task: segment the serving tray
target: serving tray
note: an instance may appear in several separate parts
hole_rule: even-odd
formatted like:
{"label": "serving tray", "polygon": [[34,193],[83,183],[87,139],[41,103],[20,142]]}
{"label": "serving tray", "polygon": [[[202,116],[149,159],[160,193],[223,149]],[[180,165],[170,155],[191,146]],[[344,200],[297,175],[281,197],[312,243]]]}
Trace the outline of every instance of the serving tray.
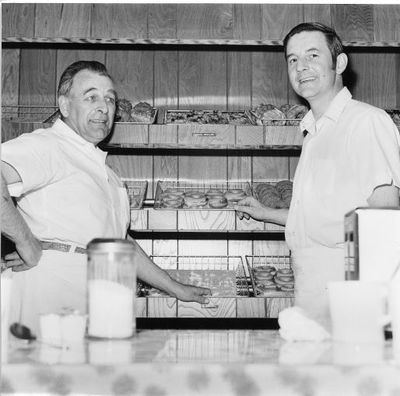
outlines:
{"label": "serving tray", "polygon": [[208,124],[231,125],[255,125],[253,119],[249,117],[249,112],[244,110],[238,111],[202,110],[166,110],[164,117],[164,124]]}
{"label": "serving tray", "polygon": [[277,287],[277,290],[265,290],[261,292],[259,288],[260,283],[258,282],[256,273],[258,269],[264,268],[268,266],[275,268],[276,270],[283,269],[291,269],[291,256],[252,256],[246,255],[245,257],[250,278],[252,287],[252,292],[255,297],[294,297],[294,291],[285,291],[279,290],[279,286],[274,282]]}
{"label": "serving tray", "polygon": [[207,199],[204,206],[187,207],[183,198],[182,206],[174,207],[166,206],[163,200],[164,195],[170,192],[182,194],[184,198],[189,193],[198,192],[205,195],[208,191],[214,191],[218,190],[224,194],[233,190],[241,190],[248,196],[252,196],[252,190],[249,182],[228,182],[214,181],[216,182],[209,181],[201,183],[183,182],[157,181],[155,197],[154,209],[161,210],[233,210],[234,201],[228,201],[227,206],[220,208],[216,208],[210,207]]}

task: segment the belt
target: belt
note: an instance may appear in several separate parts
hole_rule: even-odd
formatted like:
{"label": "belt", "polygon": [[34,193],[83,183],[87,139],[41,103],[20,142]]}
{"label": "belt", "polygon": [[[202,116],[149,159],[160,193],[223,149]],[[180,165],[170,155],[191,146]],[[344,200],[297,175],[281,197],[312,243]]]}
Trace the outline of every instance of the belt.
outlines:
{"label": "belt", "polygon": [[81,247],[69,244],[54,242],[41,241],[42,249],[45,250],[55,250],[70,253],[75,253],[86,254],[86,249]]}

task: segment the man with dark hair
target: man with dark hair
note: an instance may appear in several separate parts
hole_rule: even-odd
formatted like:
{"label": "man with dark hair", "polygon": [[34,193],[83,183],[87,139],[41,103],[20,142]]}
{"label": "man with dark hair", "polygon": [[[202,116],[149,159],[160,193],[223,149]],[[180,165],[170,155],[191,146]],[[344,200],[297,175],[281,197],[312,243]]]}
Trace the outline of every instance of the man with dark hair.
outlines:
{"label": "man with dark hair", "polygon": [[[84,312],[86,308],[86,260],[85,247],[92,238],[126,238],[130,219],[130,211],[127,193],[119,178],[105,163],[106,154],[96,146],[109,135],[113,123],[116,105],[116,94],[113,82],[104,65],[94,61],[79,61],[69,66],[61,76],[58,91],[58,103],[61,116],[50,128],[37,130],[2,144],[2,233],[15,243],[16,251],[6,255],[4,266],[14,271],[13,288],[14,297],[11,312],[26,325],[36,331],[38,326],[38,314],[55,312],[64,307],[71,307]],[[140,279],[184,301],[206,302],[211,290],[182,284],[174,280],[154,263],[136,244],[138,249],[137,274]],[[18,210],[14,205],[9,193],[16,198]]]}
{"label": "man with dark hair", "polygon": [[371,105],[354,100],[348,90],[343,84],[342,74],[347,67],[348,59],[340,39],[334,30],[319,23],[302,23],[292,29],[284,39],[285,54],[290,82],[295,92],[309,103],[310,110],[300,123],[300,132],[306,134],[294,179],[292,202],[289,209],[269,209],[253,198],[247,198],[240,202],[236,208],[239,216],[284,225],[287,244],[291,248],[295,278],[295,304],[303,308],[313,317],[326,324],[329,317],[326,288],[329,281],[344,279],[344,215],[359,206],[399,207],[400,178],[399,132],[386,112]]}

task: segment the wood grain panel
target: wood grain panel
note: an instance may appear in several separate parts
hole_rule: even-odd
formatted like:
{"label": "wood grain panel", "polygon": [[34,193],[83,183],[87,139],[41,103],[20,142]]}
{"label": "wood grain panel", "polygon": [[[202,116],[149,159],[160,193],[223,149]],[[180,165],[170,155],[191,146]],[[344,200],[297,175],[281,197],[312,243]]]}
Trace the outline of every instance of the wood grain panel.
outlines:
{"label": "wood grain panel", "polygon": [[56,78],[55,74],[56,68],[56,52],[37,48],[39,49],[22,49],[21,52],[20,77],[20,104],[29,105],[54,106],[56,103],[55,97],[56,85]]}
{"label": "wood grain panel", "polygon": [[187,210],[179,210],[178,213],[178,229],[183,230],[215,230],[220,231],[231,230],[235,230],[235,211],[216,211],[218,210],[213,211],[201,210],[197,211]]}
{"label": "wood grain panel", "polygon": [[294,305],[294,298],[267,298],[265,299],[266,307],[266,316],[269,318],[277,318],[279,314],[279,312]]}
{"label": "wood grain panel", "polygon": [[203,125],[194,124],[190,125],[178,125],[178,143],[188,145],[196,145],[206,147],[224,145],[229,144],[233,145],[235,142],[235,129],[234,125]]}
{"label": "wood grain panel", "polygon": [[227,86],[226,63],[226,53],[222,51],[181,51],[179,55],[179,109],[213,109],[226,110],[227,104]]}
{"label": "wood grain panel", "polygon": [[302,145],[303,139],[302,133],[300,131],[299,126],[264,126],[265,141],[264,144],[269,145]]}
{"label": "wood grain panel", "polygon": [[157,210],[149,209],[148,214],[149,212],[149,230],[178,230],[177,210]]}
{"label": "wood grain panel", "polygon": [[178,317],[185,318],[189,317],[206,318],[232,318],[236,317],[236,298],[210,298],[210,303],[206,305],[192,302],[188,302],[178,301]]}
{"label": "wood grain panel", "polygon": [[396,86],[396,79],[400,77],[396,72],[396,58],[400,55],[388,53],[381,53],[377,56],[372,53],[352,53],[350,56],[353,67],[357,72],[357,82],[352,91],[354,98],[382,108],[395,108],[397,99]]}
{"label": "wood grain panel", "polygon": [[288,157],[278,157],[258,156],[253,158],[253,182],[261,182],[276,181],[286,179],[289,177],[289,170],[288,168],[289,164]]}
{"label": "wood grain panel", "polygon": [[178,244],[177,240],[172,239],[168,240],[162,239],[164,240],[156,239],[153,242],[153,254],[159,256],[178,256]]}
{"label": "wood grain panel", "polygon": [[20,50],[21,49],[2,49],[1,68],[2,77],[1,92],[1,101],[2,105],[18,105],[19,79]]}
{"label": "wood grain panel", "polygon": [[240,155],[234,156],[228,155],[228,172],[227,181],[233,181],[250,182],[251,184],[252,178],[252,156]]}
{"label": "wood grain panel", "polygon": [[92,7],[92,18],[91,37],[116,38],[123,38],[127,37],[134,38],[147,38],[147,16],[148,6],[145,4],[98,4],[94,3]]}
{"label": "wood grain panel", "polygon": [[192,256],[227,256],[227,240],[198,240],[194,239],[192,240],[179,240],[179,255],[183,256],[187,255]]}
{"label": "wood grain panel", "polygon": [[289,160],[289,179],[292,180],[293,180],[297,166],[299,161],[299,157],[290,157]]}
{"label": "wood grain panel", "polygon": [[146,50],[134,50],[128,51],[111,49],[107,51],[106,65],[110,73],[114,79],[116,89],[118,93],[119,97],[131,100],[134,104],[141,101],[145,101],[153,105],[153,77],[154,51]]}
{"label": "wood grain panel", "polygon": [[133,230],[144,230],[148,229],[148,220],[147,211],[145,210],[131,210],[131,216],[130,229]]}
{"label": "wood grain panel", "polygon": [[231,4],[180,4],[177,9],[177,39],[231,39],[233,36],[233,8]]}
{"label": "wood grain panel", "polygon": [[254,241],[253,248],[255,256],[289,256],[289,249],[285,241]]}
{"label": "wood grain panel", "polygon": [[303,5],[299,4],[261,4],[262,22],[261,40],[282,40],[289,31],[295,26],[303,21]]}
{"label": "wood grain panel", "polygon": [[199,182],[204,182],[206,183],[211,180],[218,180],[223,181],[227,180],[227,158],[225,157],[192,155],[194,156],[181,155],[178,160],[179,172],[179,179],[183,181],[188,180],[193,180]]}
{"label": "wood grain panel", "polygon": [[240,146],[241,145],[253,145],[255,146],[264,144],[264,130],[262,126],[236,126],[236,144]]}
{"label": "wood grain panel", "polygon": [[329,26],[332,24],[330,4],[303,4],[304,16],[304,22],[319,22]]}
{"label": "wood grain panel", "polygon": [[90,37],[91,15],[91,10],[92,4],[67,3],[63,3],[61,7],[59,14],[59,20],[58,30],[55,34],[55,36],[62,37]]}
{"label": "wood grain panel", "polygon": [[374,25],[373,4],[331,4],[332,24],[341,39],[349,41],[354,40],[358,40],[373,41],[374,37]]}
{"label": "wood grain panel", "polygon": [[179,104],[178,93],[178,51],[155,51],[154,70],[154,105],[157,107],[164,107],[168,109],[177,109]]}
{"label": "wood grain panel", "polygon": [[400,9],[399,5],[385,5],[373,4],[374,14],[374,37],[375,41],[400,41]]}
{"label": "wood grain panel", "polygon": [[135,317],[140,317],[138,318],[146,317],[147,315],[147,299],[143,297],[136,297],[135,306]]}
{"label": "wood grain panel", "polygon": [[177,38],[177,4],[150,4],[148,11],[148,38],[158,38],[173,39]]}
{"label": "wood grain panel", "polygon": [[256,40],[261,40],[261,4],[234,4],[233,7],[234,16],[233,33],[233,39]]}
{"label": "wood grain panel", "polygon": [[252,102],[254,107],[262,103],[270,103],[276,105],[287,103],[287,98],[288,86],[286,62],[284,58],[283,51],[269,51],[267,52],[254,52],[252,56],[252,63],[253,67],[252,76],[252,89],[253,95]]}
{"label": "wood grain panel", "polygon": [[251,56],[251,52],[245,51],[230,51],[227,53],[228,71],[228,110],[238,110],[251,109],[252,104],[251,99],[252,77]]}
{"label": "wood grain panel", "polygon": [[2,37],[30,37],[34,36],[34,22],[35,4],[23,4],[3,3],[1,7],[2,21]]}
{"label": "wood grain panel", "polygon": [[63,5],[54,3],[50,4],[37,3],[36,5],[35,20],[35,36],[40,37],[48,37],[50,38],[59,37],[60,17],[62,13],[62,9]]}
{"label": "wood grain panel", "polygon": [[117,122],[119,123],[115,123],[112,132],[112,136],[109,143],[128,143],[143,144],[147,144],[149,141],[148,125],[130,124],[132,123]]}
{"label": "wood grain panel", "polygon": [[147,299],[147,303],[148,317],[160,317],[158,318],[167,317],[177,317],[177,301],[175,298],[165,297],[151,297]]}
{"label": "wood grain panel", "polygon": [[104,64],[105,62],[105,50],[75,49],[57,49],[57,69],[56,73],[57,79],[57,85],[61,76],[61,75],[68,66],[77,61],[82,60],[93,60],[98,61]]}
{"label": "wood grain panel", "polygon": [[240,318],[263,318],[267,317],[266,313],[266,309],[265,302],[263,298],[237,298],[237,317]]}

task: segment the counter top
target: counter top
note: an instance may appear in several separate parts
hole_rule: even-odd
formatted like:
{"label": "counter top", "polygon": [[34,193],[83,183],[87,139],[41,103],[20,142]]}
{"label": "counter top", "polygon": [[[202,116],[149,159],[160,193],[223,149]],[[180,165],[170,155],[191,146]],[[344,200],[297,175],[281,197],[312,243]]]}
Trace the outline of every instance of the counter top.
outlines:
{"label": "counter top", "polygon": [[266,394],[277,395],[362,395],[385,395],[400,396],[400,360],[393,356],[391,341],[387,341],[383,346],[363,345],[347,345],[328,341],[320,342],[286,342],[280,338],[278,331],[268,330],[140,330],[132,339],[111,341],[86,339],[82,342],[68,347],[56,347],[35,341],[29,344],[15,339],[10,340],[7,361],[2,364],[1,395],[135,395],[157,396],[202,395],[235,395],[257,396]]}

